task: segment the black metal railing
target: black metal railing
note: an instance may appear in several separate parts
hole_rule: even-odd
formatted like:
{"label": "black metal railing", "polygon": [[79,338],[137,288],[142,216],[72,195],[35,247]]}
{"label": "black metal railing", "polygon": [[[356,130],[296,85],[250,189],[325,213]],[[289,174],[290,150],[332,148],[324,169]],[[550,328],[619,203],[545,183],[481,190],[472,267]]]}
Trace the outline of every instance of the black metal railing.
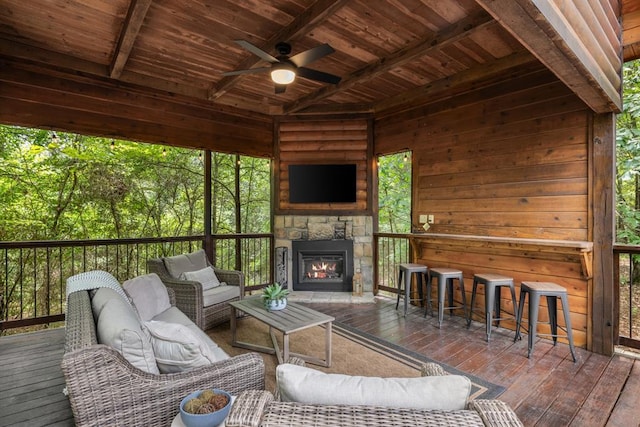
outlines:
{"label": "black metal railing", "polygon": [[635,348],[640,348],[640,246],[632,245],[614,245],[614,288],[619,294],[615,296],[619,302],[619,309],[618,340],[619,344]]}
{"label": "black metal railing", "polygon": [[409,240],[406,236],[392,233],[376,233],[374,236],[374,280],[375,286],[378,292],[396,295],[398,291],[398,264],[410,262],[410,247]]}
{"label": "black metal railing", "polygon": [[[130,239],[56,241],[0,242],[0,330],[64,321],[66,301],[66,279],[78,273],[94,270],[103,270],[113,274],[120,282],[145,273],[147,259],[191,252],[203,247],[204,236]],[[245,275],[246,290],[259,289],[273,281],[273,252],[274,240],[272,234],[213,235],[214,257],[213,262],[218,268],[244,271]]]}

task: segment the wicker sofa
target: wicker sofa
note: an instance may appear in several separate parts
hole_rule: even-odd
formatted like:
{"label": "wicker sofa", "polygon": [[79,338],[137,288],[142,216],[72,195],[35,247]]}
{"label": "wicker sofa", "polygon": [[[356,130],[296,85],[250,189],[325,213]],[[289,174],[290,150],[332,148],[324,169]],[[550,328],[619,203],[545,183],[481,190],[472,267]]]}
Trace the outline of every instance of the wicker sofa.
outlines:
{"label": "wicker sofa", "polygon": [[[117,351],[106,345],[98,344],[96,326],[92,310],[90,290],[79,290],[69,294],[67,301],[65,350],[62,361],[62,368],[75,421],[77,426],[117,425],[136,426],[169,426],[178,412],[181,399],[194,390],[210,387],[222,388],[236,395],[246,390],[264,389],[265,369],[262,357],[254,352],[215,362],[208,366],[199,367],[185,372],[165,374],[150,374],[135,367]],[[168,289],[170,302],[175,306],[175,295]]]}
{"label": "wicker sofa", "polygon": [[[465,408],[457,410],[411,409],[388,406],[355,405],[351,404],[315,404],[284,401],[277,387],[274,394],[264,390],[252,390],[243,392],[238,396],[226,421],[226,427],[301,427],[366,426],[370,427],[381,426],[432,426],[523,427],[522,423],[512,409],[506,403],[499,400],[480,399],[468,401]],[[447,374],[440,365],[433,363],[423,365],[422,376],[446,376]],[[290,362],[304,367],[304,361],[294,357]]]}
{"label": "wicker sofa", "polygon": [[[244,297],[244,275],[241,271],[219,269],[211,265],[207,259],[204,250],[200,250],[193,253],[165,258],[155,258],[147,260],[147,270],[151,273],[156,273],[167,287],[174,290],[176,298],[176,306],[202,329],[206,330],[229,320],[230,314],[229,302],[236,301]],[[205,296],[202,284],[196,281],[178,279],[171,274],[166,265],[167,260],[180,257],[188,258],[192,265],[193,271],[210,265],[219,280],[226,283],[227,287],[237,287],[234,294],[226,293],[226,297],[216,299],[214,303],[205,306]]]}

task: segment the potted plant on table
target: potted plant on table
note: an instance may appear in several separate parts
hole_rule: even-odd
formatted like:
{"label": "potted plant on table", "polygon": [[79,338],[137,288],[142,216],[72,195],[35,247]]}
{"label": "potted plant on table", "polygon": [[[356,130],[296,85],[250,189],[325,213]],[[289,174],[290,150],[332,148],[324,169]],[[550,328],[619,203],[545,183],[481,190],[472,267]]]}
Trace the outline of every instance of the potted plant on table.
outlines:
{"label": "potted plant on table", "polygon": [[281,286],[279,283],[273,283],[263,289],[262,297],[265,307],[268,311],[272,311],[281,310],[285,308],[287,304],[287,298],[289,291]]}

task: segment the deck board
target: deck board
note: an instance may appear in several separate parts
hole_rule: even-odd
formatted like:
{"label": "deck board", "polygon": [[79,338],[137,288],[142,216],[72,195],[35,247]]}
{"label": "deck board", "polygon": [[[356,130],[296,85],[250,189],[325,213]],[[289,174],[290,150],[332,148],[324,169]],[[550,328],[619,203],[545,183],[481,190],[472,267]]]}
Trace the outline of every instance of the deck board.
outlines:
{"label": "deck board", "polygon": [[0,359],[4,367],[0,372],[0,426],[73,426],[74,422],[68,399],[62,392],[65,386],[60,365],[64,346],[64,329],[60,328],[24,334],[0,337]]}
{"label": "deck board", "polygon": [[[475,320],[468,330],[463,318],[446,316],[441,329],[437,328],[437,319],[430,316],[424,318],[421,309],[411,306],[405,319],[400,310],[395,311],[395,301],[380,299],[373,304],[314,303],[312,308],[334,317],[340,322],[385,339],[506,388],[499,398],[512,406],[526,426],[605,426],[612,427],[638,425],[640,418],[640,406],[636,403],[640,388],[640,361],[620,356],[608,357],[577,349],[577,364],[571,361],[568,345],[561,343],[554,347],[549,340],[537,340],[531,358],[526,357],[526,337],[513,343],[513,331],[501,328],[494,330],[490,344],[485,341],[484,324]],[[0,359],[3,367],[0,371],[0,426],[73,426],[73,420],[67,398],[62,393],[64,382],[60,366],[64,343],[64,329],[0,337]]]}

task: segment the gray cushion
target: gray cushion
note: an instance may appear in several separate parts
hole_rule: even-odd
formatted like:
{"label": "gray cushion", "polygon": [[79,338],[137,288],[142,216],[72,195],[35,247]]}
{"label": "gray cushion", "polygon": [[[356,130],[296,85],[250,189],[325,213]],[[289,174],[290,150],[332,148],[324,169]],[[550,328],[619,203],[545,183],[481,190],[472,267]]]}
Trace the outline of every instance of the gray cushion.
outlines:
{"label": "gray cushion", "polygon": [[155,374],[159,373],[149,335],[142,328],[138,316],[133,307],[121,298],[110,298],[100,312],[97,325],[97,334],[98,342],[109,346],[121,353],[133,366],[146,372]]}
{"label": "gray cushion", "polygon": [[215,274],[213,267],[208,266],[203,269],[194,271],[186,271],[181,274],[179,278],[183,280],[194,281],[201,283],[203,290],[207,290],[221,285],[219,280]]}
{"label": "gray cushion", "polygon": [[176,323],[171,323],[160,321],[152,321],[144,323],[151,335],[151,341],[158,367],[161,373],[170,373],[186,371],[201,366],[207,366],[218,360],[216,354],[211,350],[210,345],[211,341],[206,335],[202,336],[187,326]]}
{"label": "gray cushion", "polygon": [[95,290],[95,291],[91,299],[92,309],[94,319],[94,323],[98,324],[97,323],[101,312],[104,307],[108,301],[114,298],[121,298],[121,296],[114,290],[110,288],[99,288]]}
{"label": "gray cushion", "polygon": [[198,336],[204,341],[206,341],[210,349],[216,356],[217,361],[229,358],[229,355],[222,349],[203,331],[182,312],[177,307],[172,307],[157,316],[152,320],[179,324],[188,327],[194,334]]}
{"label": "gray cushion", "polygon": [[220,286],[207,290],[203,292],[203,303],[204,307],[208,307],[215,304],[231,300],[231,299],[240,297],[240,291],[239,286],[230,286],[225,284],[221,284]]}
{"label": "gray cushion", "polygon": [[167,289],[157,274],[153,273],[145,275],[139,276],[124,282],[123,287],[132,300],[140,316],[143,321],[149,321],[159,314],[171,307]]}
{"label": "gray cushion", "polygon": [[208,263],[205,251],[202,249],[189,254],[183,254],[164,258],[164,263],[170,275],[175,278],[179,278],[182,273],[190,271],[195,271],[203,269],[208,266]]}
{"label": "gray cushion", "polygon": [[467,377],[456,375],[432,376],[409,378],[390,378],[351,376],[339,374],[329,374],[309,368],[291,364],[281,364],[276,369],[276,378],[282,401],[287,401],[323,405],[367,405],[414,409],[437,410],[460,410],[465,408],[471,389],[471,382]]}

